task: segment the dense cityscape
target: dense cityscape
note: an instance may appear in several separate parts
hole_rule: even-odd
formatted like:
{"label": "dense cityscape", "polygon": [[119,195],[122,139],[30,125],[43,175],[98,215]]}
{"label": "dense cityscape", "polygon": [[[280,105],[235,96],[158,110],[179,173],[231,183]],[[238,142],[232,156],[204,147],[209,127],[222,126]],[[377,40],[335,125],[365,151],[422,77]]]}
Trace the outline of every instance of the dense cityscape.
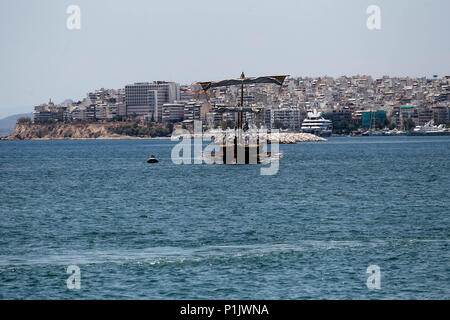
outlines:
{"label": "dense cityscape", "polygon": [[[362,133],[369,128],[409,131],[418,126],[422,126],[432,121],[436,125],[450,126],[450,76],[429,78],[396,78],[385,76],[376,80],[369,76],[355,76],[338,78],[326,77],[312,78],[292,77],[287,79],[281,88],[269,85],[247,85],[244,92],[244,106],[259,107],[264,112],[256,113],[246,113],[244,116],[246,123],[260,127],[275,128],[297,132],[302,131],[302,124],[310,111],[317,110],[324,118],[329,120],[334,134]],[[205,127],[210,128],[221,126],[225,128],[234,126],[235,114],[230,112],[217,112],[217,105],[237,105],[240,97],[240,89],[232,86],[214,89],[207,93],[202,90],[199,84],[183,85],[174,82],[156,81],[130,84],[120,89],[101,89],[89,92],[83,100],[77,101],[68,100],[60,104],[54,104],[51,100],[34,108],[34,123],[65,122],[111,122],[132,121],[150,124],[182,124],[188,128],[194,120],[202,120]]]}

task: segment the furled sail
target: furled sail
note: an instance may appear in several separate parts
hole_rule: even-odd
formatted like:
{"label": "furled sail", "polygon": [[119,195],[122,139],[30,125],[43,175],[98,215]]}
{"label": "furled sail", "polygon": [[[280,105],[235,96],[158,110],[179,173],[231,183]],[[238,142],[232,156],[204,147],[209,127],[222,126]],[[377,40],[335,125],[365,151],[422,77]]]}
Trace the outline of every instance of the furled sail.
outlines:
{"label": "furled sail", "polygon": [[282,85],[287,75],[279,75],[277,76],[272,76],[250,77],[246,77],[234,79],[225,80],[209,82],[199,82],[203,90],[208,90],[212,88],[228,86],[235,85],[250,84],[261,83]]}

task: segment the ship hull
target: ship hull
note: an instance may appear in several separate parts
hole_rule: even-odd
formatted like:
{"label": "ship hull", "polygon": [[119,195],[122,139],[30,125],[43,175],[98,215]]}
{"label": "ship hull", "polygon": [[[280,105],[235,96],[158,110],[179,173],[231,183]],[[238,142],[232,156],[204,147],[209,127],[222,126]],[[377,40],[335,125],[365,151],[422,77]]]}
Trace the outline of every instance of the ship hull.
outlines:
{"label": "ship hull", "polygon": [[328,130],[311,130],[303,129],[302,131],[303,133],[307,133],[312,134],[317,136],[327,138],[325,137],[330,137],[332,135],[332,131]]}
{"label": "ship hull", "polygon": [[446,136],[450,135],[450,131],[436,132],[422,132],[412,131],[407,133],[408,136]]}
{"label": "ship hull", "polygon": [[270,162],[275,159],[281,159],[283,155],[281,152],[273,155],[271,151],[262,152],[262,145],[258,145],[228,145],[227,146],[223,145],[220,146],[220,154],[216,155],[214,151],[211,154],[211,158],[207,160],[214,160],[218,163],[223,164],[265,164]]}

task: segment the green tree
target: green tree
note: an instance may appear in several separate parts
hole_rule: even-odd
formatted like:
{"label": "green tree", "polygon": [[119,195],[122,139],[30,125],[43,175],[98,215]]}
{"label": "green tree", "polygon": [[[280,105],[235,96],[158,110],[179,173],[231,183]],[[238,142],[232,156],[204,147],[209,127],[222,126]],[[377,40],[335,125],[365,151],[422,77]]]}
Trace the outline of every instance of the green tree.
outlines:
{"label": "green tree", "polygon": [[416,126],[414,121],[410,118],[403,120],[403,124],[404,130],[409,131],[411,130]]}
{"label": "green tree", "polygon": [[350,120],[351,121],[346,120],[342,120],[334,124],[333,129],[333,133],[340,134],[349,134],[358,129],[359,127],[355,122]]}
{"label": "green tree", "polygon": [[174,123],[168,123],[167,126],[168,131],[171,133],[173,132],[174,125],[172,124]]}
{"label": "green tree", "polygon": [[390,123],[388,126],[389,129],[392,130],[396,127],[395,123],[391,122]]}
{"label": "green tree", "polygon": [[386,127],[389,127],[390,123],[390,122],[387,118],[387,117],[382,120],[380,120],[377,116],[375,119],[375,127],[378,129],[382,129]]}
{"label": "green tree", "polygon": [[31,124],[32,120],[31,122],[31,118],[27,117],[19,117],[21,118],[17,119],[17,123],[20,124]]}

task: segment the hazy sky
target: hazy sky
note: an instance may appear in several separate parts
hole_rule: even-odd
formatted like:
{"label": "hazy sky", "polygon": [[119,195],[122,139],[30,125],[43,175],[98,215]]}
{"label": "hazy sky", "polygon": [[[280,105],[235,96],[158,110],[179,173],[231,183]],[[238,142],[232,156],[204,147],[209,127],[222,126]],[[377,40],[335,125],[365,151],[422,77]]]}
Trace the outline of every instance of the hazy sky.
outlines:
{"label": "hazy sky", "polygon": [[[170,80],[186,84],[196,81],[238,77],[243,69],[248,75],[277,74],[289,74],[295,76],[347,75],[368,74],[375,77],[383,75],[414,76],[450,75],[450,1],[446,0],[313,0],[269,0],[185,1],[119,0],[0,0],[0,118],[12,114],[32,111],[34,105],[47,102],[49,98],[58,103],[68,98],[81,99],[89,91],[101,88],[117,88],[138,81]],[[366,9],[371,3],[381,7],[381,30],[368,30]],[[71,3],[81,8],[81,30],[67,30],[67,8]]]}

